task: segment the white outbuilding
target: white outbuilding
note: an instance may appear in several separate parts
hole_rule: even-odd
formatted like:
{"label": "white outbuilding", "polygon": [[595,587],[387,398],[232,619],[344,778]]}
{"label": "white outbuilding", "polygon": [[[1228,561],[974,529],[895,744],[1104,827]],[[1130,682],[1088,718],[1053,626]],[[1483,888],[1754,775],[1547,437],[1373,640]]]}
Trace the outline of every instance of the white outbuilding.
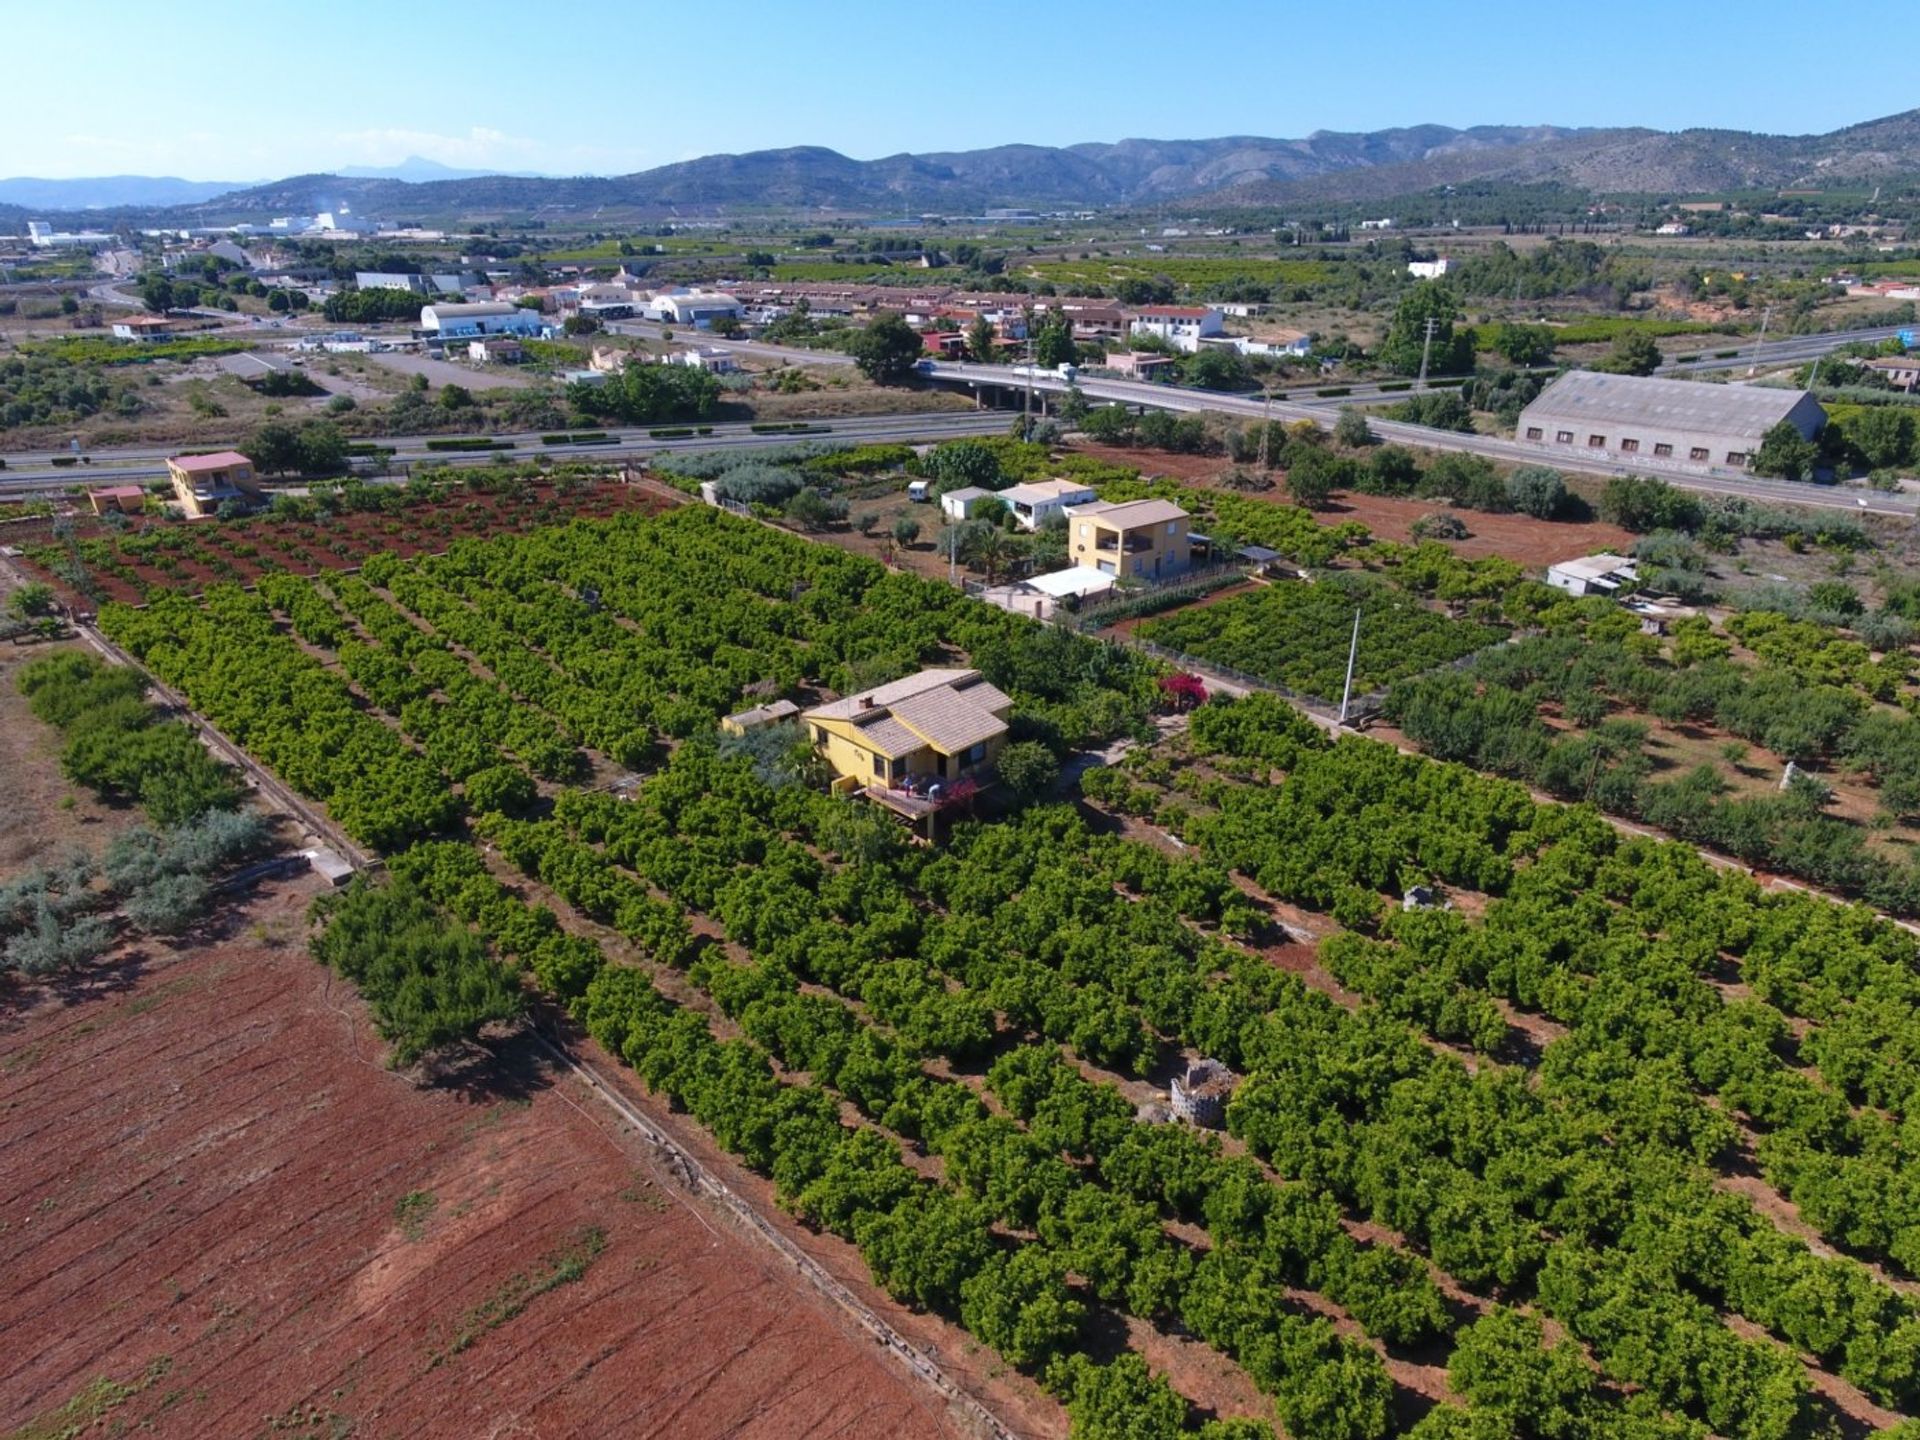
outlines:
{"label": "white outbuilding", "polygon": [[1561,562],[1548,566],[1546,579],[1548,584],[1577,597],[1592,595],[1612,595],[1637,583],[1637,570],[1634,560],[1614,554],[1602,553]]}

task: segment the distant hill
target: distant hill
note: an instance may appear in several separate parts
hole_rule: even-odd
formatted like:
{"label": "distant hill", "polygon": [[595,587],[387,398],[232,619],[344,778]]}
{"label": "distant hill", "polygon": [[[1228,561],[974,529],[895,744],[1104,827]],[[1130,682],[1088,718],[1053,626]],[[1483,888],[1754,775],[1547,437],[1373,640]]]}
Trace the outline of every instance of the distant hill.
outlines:
{"label": "distant hill", "polygon": [[[392,219],[509,219],[539,212],[551,222],[574,213],[602,218],[776,211],[858,215],[975,214],[994,206],[1071,209],[1205,200],[1211,204],[1367,203],[1469,181],[1551,184],[1589,193],[1688,194],[1751,186],[1818,185],[1920,174],[1920,109],[1814,136],[1770,136],[1738,131],[1426,125],[1362,133],[1319,132],[1292,140],[1245,136],[1183,141],[1131,140],[1060,147],[1024,145],[855,160],[825,148],[805,146],[696,159],[618,177],[475,175],[414,157],[398,166],[298,176],[221,193],[212,185],[192,201],[122,199],[128,218],[204,225],[350,206],[356,214]],[[0,182],[0,205],[23,202],[5,188],[17,184],[88,186],[95,202],[109,184],[179,186],[189,182],[124,180],[119,182]]]}
{"label": "distant hill", "polygon": [[28,177],[0,179],[0,203],[24,208],[66,212],[123,207],[165,207],[196,204],[244,187],[247,182],[189,181],[172,177],[113,176],[79,179],[47,179]]}
{"label": "distant hill", "polygon": [[531,177],[534,172],[505,172],[490,170],[458,169],[420,156],[409,156],[397,165],[384,167],[353,166],[341,168],[337,173],[344,178],[395,180],[410,183],[419,183],[486,178],[503,174]]}

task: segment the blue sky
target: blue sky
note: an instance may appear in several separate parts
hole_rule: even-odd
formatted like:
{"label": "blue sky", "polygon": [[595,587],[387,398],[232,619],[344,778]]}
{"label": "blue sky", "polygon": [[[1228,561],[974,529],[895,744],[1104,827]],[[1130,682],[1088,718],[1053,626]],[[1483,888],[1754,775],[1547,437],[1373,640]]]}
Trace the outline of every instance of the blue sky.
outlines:
{"label": "blue sky", "polygon": [[1915,67],[1883,58],[1920,53],[1920,4],[1888,0],[1831,12],[1778,0],[1626,0],[1577,6],[1549,0],[1386,0],[1308,5],[1252,0],[1021,0],[938,5],[816,0],[812,3],[569,0],[543,5],[517,0],[333,0],[306,6],[202,0],[184,9],[143,0],[24,6],[7,23],[9,123],[0,128],[0,176],[138,173],[240,181],[422,155],[457,167],[614,174],[715,152],[818,143],[857,157],[988,145],[1376,129],[1412,123],[1713,126],[1795,133],[1826,130],[1920,105]]}

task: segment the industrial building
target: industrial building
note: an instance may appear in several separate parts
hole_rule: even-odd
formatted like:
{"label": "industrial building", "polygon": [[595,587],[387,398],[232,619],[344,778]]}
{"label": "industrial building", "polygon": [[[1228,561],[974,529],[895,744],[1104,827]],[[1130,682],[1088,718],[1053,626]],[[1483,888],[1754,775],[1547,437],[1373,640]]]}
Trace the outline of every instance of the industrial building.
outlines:
{"label": "industrial building", "polygon": [[1784,419],[1810,440],[1825,426],[1826,413],[1807,391],[1697,382],[1576,370],[1560,376],[1523,411],[1516,426],[1516,439],[1543,450],[1628,462],[1643,458],[1706,469],[1747,469],[1766,432]]}
{"label": "industrial building", "polygon": [[688,325],[700,329],[709,328],[716,319],[728,318],[739,320],[746,309],[741,301],[728,294],[692,291],[659,293],[648,300],[644,314],[648,320],[672,324]]}
{"label": "industrial building", "polygon": [[486,335],[506,334],[539,337],[546,325],[537,312],[504,302],[476,302],[478,303],[429,305],[421,311],[421,325],[430,338],[471,338]]}

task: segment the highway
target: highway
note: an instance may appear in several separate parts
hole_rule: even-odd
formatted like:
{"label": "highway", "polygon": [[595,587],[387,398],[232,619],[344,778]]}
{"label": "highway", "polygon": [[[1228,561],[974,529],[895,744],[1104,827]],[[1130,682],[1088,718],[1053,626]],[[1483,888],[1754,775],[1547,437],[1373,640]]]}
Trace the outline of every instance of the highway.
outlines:
{"label": "highway", "polygon": [[[1012,418],[1004,411],[987,410],[831,418],[807,423],[824,428],[811,435],[755,433],[747,423],[716,424],[711,434],[678,439],[655,439],[644,426],[605,430],[610,439],[603,443],[545,445],[539,432],[468,437],[434,436],[383,437],[357,442],[394,447],[389,465],[465,465],[491,463],[496,454],[516,461],[544,457],[555,459],[629,459],[667,452],[777,447],[815,440],[842,443],[914,443],[1007,432]],[[6,456],[7,469],[0,470],[0,496],[19,496],[93,485],[129,483],[166,477],[165,458],[181,447],[115,448],[89,453],[90,465],[53,467],[50,455]],[[427,450],[427,440],[481,437],[515,445],[513,450],[473,451]]]}
{"label": "highway", "polygon": [[[1667,350],[1697,357],[1683,360],[1670,360],[1659,367],[1655,374],[1678,374],[1804,362],[1826,354],[1846,344],[1861,342],[1877,343],[1895,337],[1903,330],[1914,330],[1914,325],[1902,325],[1784,337],[1758,345],[1737,341],[1736,337],[1707,335],[1671,338],[1665,342]],[[1732,358],[1720,358],[1721,351],[1738,350]]]}
{"label": "highway", "polygon": [[[1513,440],[1447,431],[1369,417],[1370,428],[1381,440],[1434,450],[1472,453],[1513,464],[1542,463],[1564,471],[1604,476],[1653,475],[1685,490],[1742,497],[1759,502],[1911,517],[1920,511],[1920,497],[1758,478],[1725,471],[1703,471],[1646,456],[1633,463],[1550,451]],[[1082,377],[1075,384],[1087,400],[1145,406],[1177,412],[1214,411],[1258,421],[1266,411],[1262,396],[1186,389],[1158,383]],[[1013,367],[936,362],[925,373],[946,382],[1024,390],[1030,385],[1036,393],[1059,394],[1068,389],[1068,381],[1039,372],[1031,380]],[[1269,413],[1276,422],[1307,420],[1329,429],[1338,417],[1329,407],[1275,400]]]}

